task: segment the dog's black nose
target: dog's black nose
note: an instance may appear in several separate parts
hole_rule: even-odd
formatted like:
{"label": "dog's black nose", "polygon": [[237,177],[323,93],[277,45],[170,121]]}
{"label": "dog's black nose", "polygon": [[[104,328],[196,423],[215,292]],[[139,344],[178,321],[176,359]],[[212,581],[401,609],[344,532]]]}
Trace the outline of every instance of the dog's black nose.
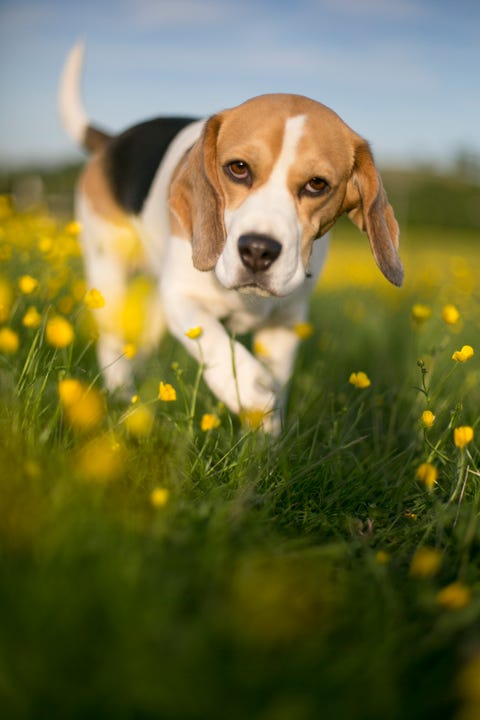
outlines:
{"label": "dog's black nose", "polygon": [[253,233],[251,234],[245,234],[239,237],[238,242],[239,253],[242,261],[245,266],[254,273],[267,270],[278,257],[280,254],[282,247],[280,243],[267,235]]}

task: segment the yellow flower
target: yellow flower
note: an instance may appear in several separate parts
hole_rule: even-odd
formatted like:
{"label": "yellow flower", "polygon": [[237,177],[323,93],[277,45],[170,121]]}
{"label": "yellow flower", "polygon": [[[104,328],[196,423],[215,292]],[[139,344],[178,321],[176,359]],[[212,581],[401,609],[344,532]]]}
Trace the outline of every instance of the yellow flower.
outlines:
{"label": "yellow flower", "polygon": [[253,345],[253,348],[255,355],[260,356],[258,357],[268,358],[270,354],[267,347],[260,341],[256,339]]}
{"label": "yellow flower", "polygon": [[150,494],[150,501],[155,508],[165,507],[170,497],[170,490],[167,488],[159,488],[154,488]]}
{"label": "yellow flower", "polygon": [[30,306],[27,310],[25,314],[22,319],[22,324],[26,327],[35,329],[39,327],[41,323],[41,319],[42,319],[40,314],[34,306]]}
{"label": "yellow flower", "polygon": [[450,584],[439,591],[436,597],[437,604],[449,609],[460,609],[467,606],[471,601],[471,589],[459,581]]}
{"label": "yellow flower", "polygon": [[432,490],[437,480],[438,476],[438,471],[436,467],[430,463],[426,462],[419,465],[416,472],[416,477],[425,485],[428,490]]}
{"label": "yellow flower", "polygon": [[468,426],[461,426],[454,429],[454,442],[455,446],[459,448],[463,448],[467,445],[473,440],[474,436],[474,431],[472,427]]}
{"label": "yellow flower", "polygon": [[165,506],[168,501],[170,496],[170,492],[167,488],[161,487],[157,487],[153,489],[150,495],[150,501],[152,505],[156,508],[160,508]]}
{"label": "yellow flower", "polygon": [[18,350],[19,346],[19,339],[18,335],[15,331],[8,327],[3,327],[5,328],[0,329],[0,352],[8,354],[13,354]]}
{"label": "yellow flower", "polygon": [[314,331],[314,327],[312,323],[308,322],[300,322],[295,325],[293,329],[295,333],[299,338],[303,340],[307,339],[313,335]]}
{"label": "yellow flower", "polygon": [[76,236],[80,233],[82,228],[80,223],[76,221],[71,221],[66,225],[64,229],[65,233],[69,235]]}
{"label": "yellow flower", "polygon": [[72,325],[67,320],[61,316],[55,316],[47,321],[45,332],[46,334],[46,339],[49,344],[57,348],[62,348],[66,347],[72,343],[74,339],[74,333]]}
{"label": "yellow flower", "polygon": [[5,322],[8,318],[10,314],[11,307],[13,299],[13,291],[11,286],[9,282],[0,277],[0,323]]}
{"label": "yellow flower", "polygon": [[88,431],[100,424],[105,414],[105,407],[103,399],[100,393],[96,388],[84,385],[81,381],[73,378],[66,378],[58,382],[58,391],[65,417],[69,425],[77,430],[84,431]]}
{"label": "yellow flower", "polygon": [[221,420],[214,414],[203,414],[201,421],[201,427],[202,431],[208,431],[219,427]]}
{"label": "yellow flower", "polygon": [[154,415],[150,408],[144,405],[137,405],[124,417],[124,423],[129,433],[135,437],[145,437],[149,435],[154,425]]}
{"label": "yellow flower", "polygon": [[460,318],[460,314],[457,308],[454,305],[448,304],[443,307],[442,312],[442,318],[445,323],[450,325],[454,325],[458,322]]}
{"label": "yellow flower", "polygon": [[357,388],[362,389],[369,387],[372,383],[365,372],[359,371],[361,372],[351,373],[349,379],[349,383],[353,385]]}
{"label": "yellow flower", "polygon": [[106,434],[95,438],[82,447],[77,453],[75,457],[75,466],[78,472],[87,479],[102,482],[110,481],[121,475],[125,464],[126,456],[125,448],[110,435]]}
{"label": "yellow flower", "polygon": [[412,558],[410,566],[410,573],[413,577],[422,578],[433,577],[439,570],[442,560],[442,553],[434,548],[422,547],[416,551]]}
{"label": "yellow flower", "polygon": [[414,304],[411,311],[412,318],[418,323],[424,322],[431,317],[432,311],[430,307],[422,304]]}
{"label": "yellow flower", "polygon": [[381,565],[387,565],[390,561],[390,555],[386,552],[382,550],[379,550],[376,554],[375,558],[377,563]]}
{"label": "yellow flower", "polygon": [[171,384],[160,382],[159,387],[159,394],[158,396],[161,401],[166,402],[170,402],[175,401],[177,397],[175,388]]}
{"label": "yellow flower", "polygon": [[128,359],[132,359],[136,355],[137,351],[137,346],[133,343],[129,343],[125,344],[123,349],[125,357]]}
{"label": "yellow flower", "polygon": [[84,302],[86,306],[90,309],[97,309],[101,308],[105,306],[105,300],[103,296],[99,290],[92,288],[86,294],[84,298]]}
{"label": "yellow flower", "polygon": [[454,352],[451,358],[456,361],[461,363],[465,362],[474,356],[474,349],[469,345],[464,345],[461,349]]}
{"label": "yellow flower", "polygon": [[29,275],[24,275],[19,279],[18,283],[20,290],[23,294],[31,294],[37,289],[38,285],[38,281]]}
{"label": "yellow flower", "polygon": [[427,410],[426,410],[422,413],[421,418],[421,422],[424,428],[431,428],[433,425],[435,421],[435,416],[431,411]]}
{"label": "yellow flower", "polygon": [[241,411],[239,416],[242,423],[251,429],[258,429],[262,426],[265,416],[265,412],[259,409],[255,409],[245,409]]}
{"label": "yellow flower", "polygon": [[190,328],[186,333],[185,331],[185,336],[191,339],[197,339],[201,337],[203,333],[203,328],[200,326],[196,326],[198,327],[194,327]]}

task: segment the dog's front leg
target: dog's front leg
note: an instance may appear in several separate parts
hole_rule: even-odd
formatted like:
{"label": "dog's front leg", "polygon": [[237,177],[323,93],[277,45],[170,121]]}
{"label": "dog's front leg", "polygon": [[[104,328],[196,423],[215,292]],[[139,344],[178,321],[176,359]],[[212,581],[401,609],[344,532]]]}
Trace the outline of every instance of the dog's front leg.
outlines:
{"label": "dog's front leg", "polygon": [[[269,432],[278,432],[280,427],[275,417],[278,385],[271,372],[261,363],[241,344],[230,337],[221,323],[191,297],[170,293],[164,299],[170,331],[182,344],[195,359],[203,365],[205,381],[213,392],[232,412],[257,411],[264,415],[263,426]],[[189,337],[188,331],[195,327],[201,328],[201,335],[196,338]]]}

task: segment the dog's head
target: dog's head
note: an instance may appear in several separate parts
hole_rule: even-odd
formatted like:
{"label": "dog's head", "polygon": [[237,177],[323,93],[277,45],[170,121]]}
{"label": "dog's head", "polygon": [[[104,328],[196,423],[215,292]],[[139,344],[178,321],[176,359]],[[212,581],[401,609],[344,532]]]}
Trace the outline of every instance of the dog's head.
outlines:
{"label": "dog's head", "polygon": [[265,95],[209,118],[199,140],[191,150],[172,183],[170,201],[174,218],[192,240],[194,266],[201,270],[214,270],[221,283],[227,288],[264,295],[286,296],[302,283],[306,276],[313,242],[331,228],[340,215],[346,213],[359,228],[367,233],[375,260],[386,278],[395,285],[402,285],[403,271],[398,254],[398,226],[389,204],[367,143],[355,133],[330,109],[308,98],[292,95]]}

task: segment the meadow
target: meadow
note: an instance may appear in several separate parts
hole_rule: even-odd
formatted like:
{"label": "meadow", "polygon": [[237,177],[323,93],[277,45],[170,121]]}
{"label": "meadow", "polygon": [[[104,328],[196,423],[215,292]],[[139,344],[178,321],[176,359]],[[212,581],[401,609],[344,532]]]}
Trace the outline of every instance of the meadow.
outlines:
{"label": "meadow", "polygon": [[[391,288],[374,266],[366,239],[345,221],[335,231],[328,263],[312,304],[310,322],[297,328],[302,341],[291,389],[285,428],[276,440],[264,436],[254,416],[233,417],[208,393],[199,369],[176,342],[167,337],[157,356],[138,362],[138,391],[129,404],[105,393],[95,357],[95,314],[103,300],[100,289],[85,286],[76,223],[58,219],[41,208],[19,213],[5,195],[0,203],[0,712],[4,719],[91,718],[182,720],[404,720],[477,720],[480,716],[480,369],[479,365],[480,249],[478,230],[415,227],[403,229],[401,251],[407,276],[403,289]],[[119,318],[126,335],[125,353],[135,357],[149,282],[137,277]],[[201,329],[192,330],[192,342],[201,342]]]}

